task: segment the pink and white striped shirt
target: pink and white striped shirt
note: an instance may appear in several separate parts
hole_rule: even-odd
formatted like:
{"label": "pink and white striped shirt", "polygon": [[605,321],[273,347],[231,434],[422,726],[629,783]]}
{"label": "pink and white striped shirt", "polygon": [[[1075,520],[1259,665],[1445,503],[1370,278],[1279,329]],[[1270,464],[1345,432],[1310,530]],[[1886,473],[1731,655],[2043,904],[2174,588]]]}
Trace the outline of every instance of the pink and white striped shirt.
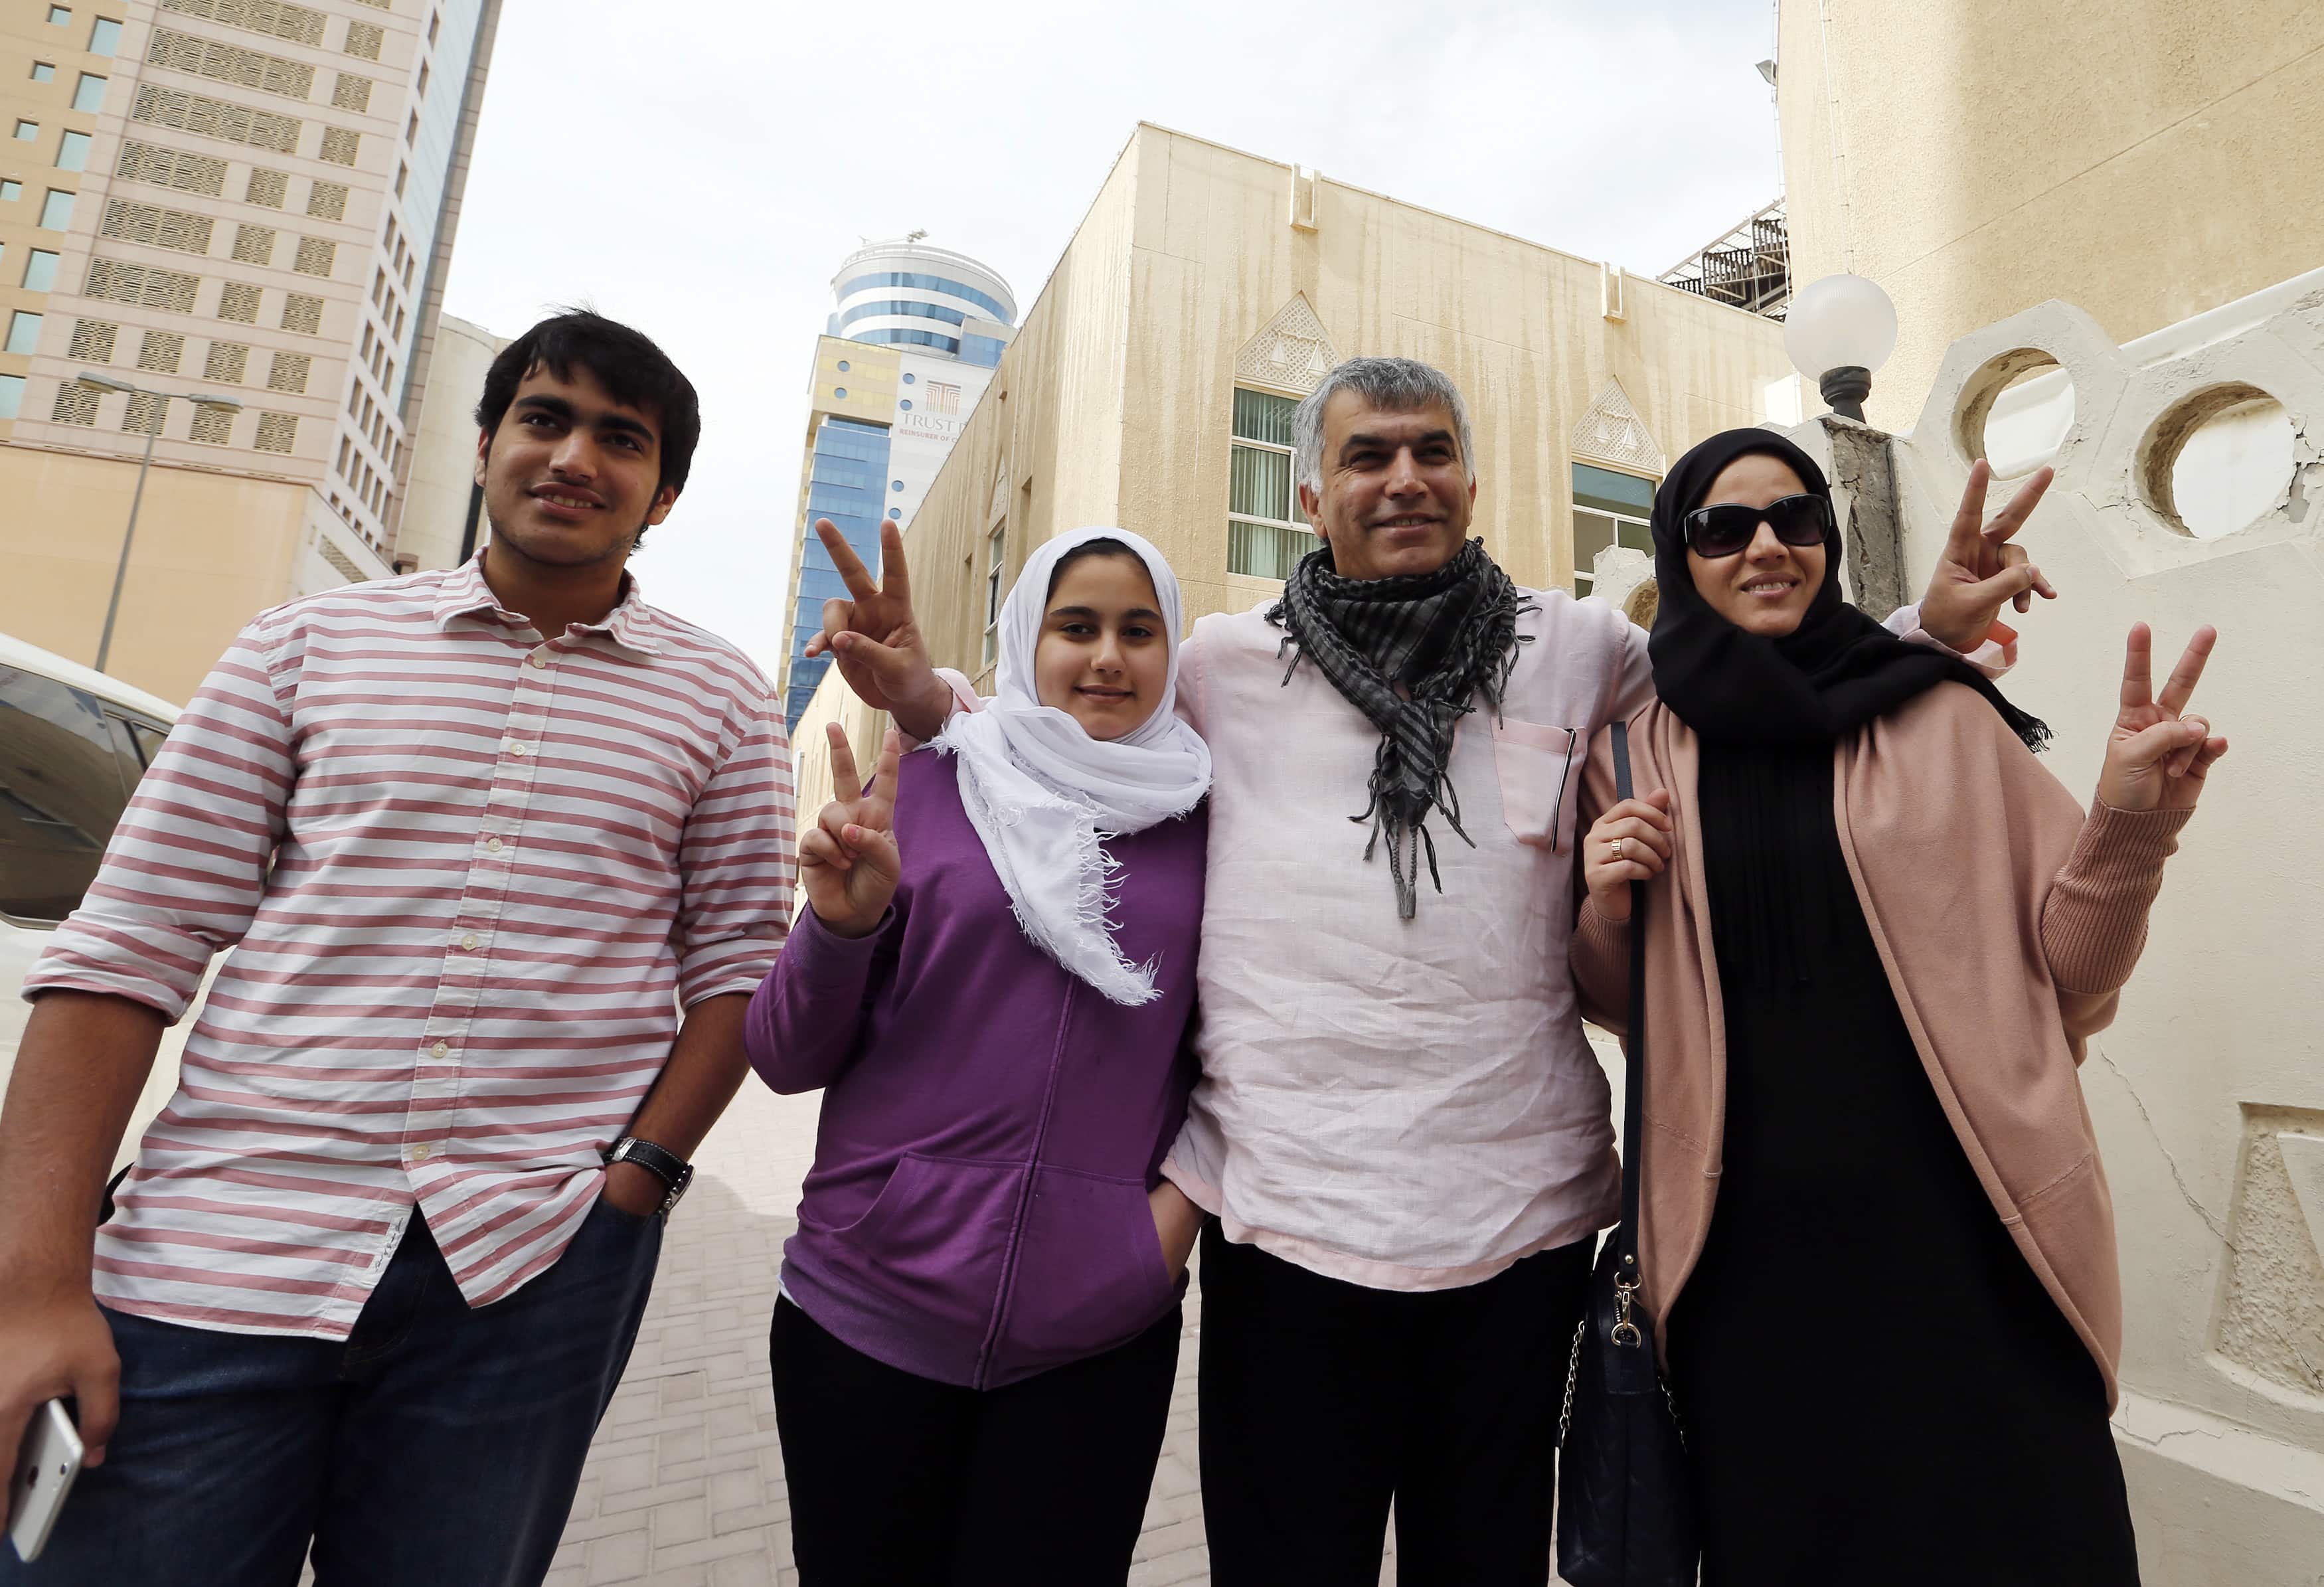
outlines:
{"label": "pink and white striped shirt", "polygon": [[181,1018],[213,953],[231,948],[186,1045],[178,1092],[151,1127],[95,1249],[95,1292],[106,1305],[147,1317],[229,1331],[345,1339],[418,1206],[472,1306],[505,1297],[557,1260],[600,1190],[601,1156],[650,1089],[671,1050],[678,1003],[752,991],[770,968],[787,931],[794,868],[790,759],[769,680],[734,646],[642,603],[632,579],[609,618],[548,640],[497,602],[474,563],[311,596],[262,614],[236,639],[179,721],[120,822],[97,880],[24,984],[27,995],[61,987],[124,996]]}

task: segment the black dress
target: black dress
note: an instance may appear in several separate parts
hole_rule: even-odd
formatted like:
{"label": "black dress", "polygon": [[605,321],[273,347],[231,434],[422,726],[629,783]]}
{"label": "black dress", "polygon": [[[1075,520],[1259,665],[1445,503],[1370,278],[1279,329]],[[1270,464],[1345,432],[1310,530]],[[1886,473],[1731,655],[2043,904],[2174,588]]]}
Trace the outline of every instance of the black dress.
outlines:
{"label": "black dress", "polygon": [[2134,1536],[2098,1370],[2004,1229],[1949,1123],[1907,1033],[1851,885],[1833,828],[1831,750],[1728,752],[1705,743],[1700,817],[1727,1027],[1724,1166],[1706,1248],[1670,1317],[1668,1350],[1703,1515],[1706,1587],[1841,1583],[2116,1587],[2137,1582]]}

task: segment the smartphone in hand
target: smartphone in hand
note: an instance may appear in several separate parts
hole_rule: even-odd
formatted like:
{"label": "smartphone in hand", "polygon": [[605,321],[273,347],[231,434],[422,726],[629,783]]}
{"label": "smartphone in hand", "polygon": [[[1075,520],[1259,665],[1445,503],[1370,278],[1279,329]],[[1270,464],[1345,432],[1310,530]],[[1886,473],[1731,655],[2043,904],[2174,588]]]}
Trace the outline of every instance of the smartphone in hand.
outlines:
{"label": "smartphone in hand", "polygon": [[85,1447],[61,1400],[51,1398],[34,1414],[28,1425],[11,1475],[8,1514],[10,1537],[20,1557],[29,1564],[40,1555],[81,1466]]}

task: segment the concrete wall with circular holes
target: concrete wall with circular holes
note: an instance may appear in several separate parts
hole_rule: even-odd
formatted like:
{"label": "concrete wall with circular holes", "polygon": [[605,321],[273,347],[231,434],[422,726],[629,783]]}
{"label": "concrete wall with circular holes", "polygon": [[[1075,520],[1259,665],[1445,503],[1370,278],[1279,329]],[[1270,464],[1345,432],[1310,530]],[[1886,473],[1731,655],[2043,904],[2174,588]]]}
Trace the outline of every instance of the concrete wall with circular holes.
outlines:
{"label": "concrete wall with circular holes", "polygon": [[[2060,423],[2052,484],[2020,539],[2061,594],[2021,619],[2021,659],[2004,688],[2055,728],[2050,769],[2087,799],[2116,706],[2129,626],[2151,624],[2159,674],[2202,623],[2221,634],[2192,705],[2231,740],[2167,873],[2143,960],[2113,1027],[2092,1043],[2081,1079],[2116,1203],[2128,1317],[2118,1428],[2149,1584],[2302,1584],[2324,1582],[2324,270],[2118,347],[2079,309],[2052,301],[1960,338],[1946,354],[1914,428],[1894,443],[1908,574],[1915,588],[1933,564],[1996,411],[2029,373],[2052,382],[2039,400]],[[2220,422],[2232,432],[2203,469],[2186,462]],[[2250,510],[2246,521],[2220,523],[2221,503]],[[1992,510],[2024,476],[1995,483]],[[1821,452],[1821,429],[1812,423],[1797,434]]]}

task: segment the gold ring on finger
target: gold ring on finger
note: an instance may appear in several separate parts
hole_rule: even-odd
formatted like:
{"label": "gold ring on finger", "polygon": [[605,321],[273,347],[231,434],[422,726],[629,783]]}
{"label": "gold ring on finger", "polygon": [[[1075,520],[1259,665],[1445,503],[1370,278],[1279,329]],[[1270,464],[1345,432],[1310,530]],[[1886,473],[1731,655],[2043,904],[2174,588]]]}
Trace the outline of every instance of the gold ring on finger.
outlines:
{"label": "gold ring on finger", "polygon": [[1624,858],[1624,839],[1618,837],[1610,840],[1610,852],[1612,859],[1618,863]]}

